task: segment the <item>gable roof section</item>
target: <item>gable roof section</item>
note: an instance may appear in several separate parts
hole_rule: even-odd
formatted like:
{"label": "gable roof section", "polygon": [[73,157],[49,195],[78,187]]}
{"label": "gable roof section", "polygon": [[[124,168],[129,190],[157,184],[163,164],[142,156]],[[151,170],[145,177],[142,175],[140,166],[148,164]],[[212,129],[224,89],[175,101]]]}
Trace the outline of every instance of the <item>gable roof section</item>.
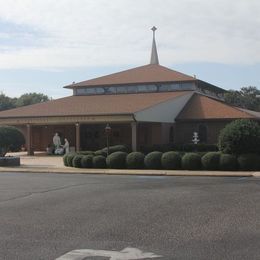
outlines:
{"label": "gable roof section", "polygon": [[207,120],[214,119],[237,119],[242,118],[255,119],[259,118],[256,114],[250,113],[245,110],[231,106],[225,103],[203,95],[196,93],[187,103],[187,104],[177,117],[177,120],[202,120],[209,119]]}
{"label": "gable roof section", "polygon": [[85,96],[72,96],[50,101],[4,111],[0,112],[0,118],[16,118],[39,117],[68,116],[77,116],[100,115],[109,115],[132,114],[144,109],[177,97],[191,93],[190,91],[179,91],[177,92],[173,92],[136,94],[107,95]]}
{"label": "gable roof section", "polygon": [[92,79],[73,84],[65,86],[65,88],[77,88],[84,87],[103,86],[116,85],[137,84],[152,83],[173,82],[196,81],[193,77],[187,75],[170,69],[160,65],[154,64],[147,64],[149,65],[142,66],[112,74]]}

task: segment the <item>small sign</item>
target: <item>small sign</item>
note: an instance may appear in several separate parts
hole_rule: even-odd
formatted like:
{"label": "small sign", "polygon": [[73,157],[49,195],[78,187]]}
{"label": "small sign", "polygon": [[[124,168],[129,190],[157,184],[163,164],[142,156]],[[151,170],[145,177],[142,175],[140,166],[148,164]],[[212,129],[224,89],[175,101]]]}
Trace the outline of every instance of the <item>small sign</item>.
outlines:
{"label": "small sign", "polygon": [[126,248],[120,251],[97,250],[91,249],[80,249],[71,251],[55,259],[58,260],[82,260],[88,257],[94,256],[109,257],[109,260],[128,260],[149,259],[163,257],[150,252],[143,252],[140,250],[136,248]]}

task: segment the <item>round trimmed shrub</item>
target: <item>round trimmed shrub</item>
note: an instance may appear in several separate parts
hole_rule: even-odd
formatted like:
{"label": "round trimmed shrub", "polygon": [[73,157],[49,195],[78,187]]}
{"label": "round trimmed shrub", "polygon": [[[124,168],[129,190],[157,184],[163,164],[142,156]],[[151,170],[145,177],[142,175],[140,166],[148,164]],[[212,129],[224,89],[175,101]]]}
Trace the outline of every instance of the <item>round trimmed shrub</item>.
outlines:
{"label": "round trimmed shrub", "polygon": [[92,155],[95,153],[92,151],[80,151],[79,154],[84,155]]}
{"label": "round trimmed shrub", "polygon": [[259,170],[260,168],[260,156],[256,154],[241,154],[237,159],[239,167],[240,170],[245,171],[250,171]]}
{"label": "round trimmed shrub", "polygon": [[21,147],[21,146],[25,144],[25,140],[23,135],[17,128],[10,126],[0,126],[0,148],[1,146],[0,152],[0,156],[3,157],[4,157],[7,152],[13,152],[20,151]]}
{"label": "round trimmed shrub", "polygon": [[70,153],[66,155],[68,156],[66,158],[67,164],[67,166],[72,167],[73,167],[73,163],[72,163],[75,155],[76,157],[76,154],[74,153]]}
{"label": "round trimmed shrub", "polygon": [[[110,146],[109,149],[109,154],[113,154],[112,153],[120,151],[121,152],[127,152],[128,150],[126,146],[124,145],[113,145],[115,146]],[[103,148],[102,151],[107,154],[107,147],[105,148]]]}
{"label": "round trimmed shrub", "polygon": [[218,152],[209,152],[202,156],[201,161],[203,169],[208,170],[217,170],[219,169],[220,153]]}
{"label": "round trimmed shrub", "polygon": [[163,153],[158,151],[153,151],[155,152],[152,152],[146,155],[144,161],[145,167],[148,169],[161,169],[162,167],[161,162],[161,158]]}
{"label": "round trimmed shrub", "polygon": [[122,169],[126,168],[126,160],[127,154],[128,153],[119,151],[111,154],[106,158],[106,163],[108,168],[115,169]]}
{"label": "round trimmed shrub", "polygon": [[186,153],[182,158],[182,168],[186,170],[197,170],[201,169],[201,158],[199,154],[195,153]]}
{"label": "round trimmed shrub", "polygon": [[83,157],[83,155],[75,155],[72,161],[72,166],[77,168],[81,168],[81,160]]}
{"label": "round trimmed shrub", "polygon": [[106,157],[107,155],[107,153],[102,150],[98,150],[94,152],[94,154],[95,156],[100,155]]}
{"label": "round trimmed shrub", "polygon": [[92,168],[93,164],[92,159],[93,161],[93,155],[84,155],[81,159],[81,167],[84,168]]}
{"label": "round trimmed shrub", "polygon": [[179,153],[171,151],[164,153],[161,158],[161,162],[163,169],[167,169],[171,170],[180,169],[181,167],[181,157]]}
{"label": "round trimmed shrub", "polygon": [[144,167],[144,161],[145,155],[143,153],[139,152],[132,152],[128,154],[126,158],[126,162],[127,168],[132,169],[143,169]]}
{"label": "round trimmed shrub", "polygon": [[218,145],[220,150],[224,153],[235,154],[258,153],[260,152],[260,126],[255,122],[251,120],[245,119],[240,119],[232,122],[225,127],[220,133],[218,141]]}
{"label": "round trimmed shrub", "polygon": [[229,154],[221,154],[220,156],[219,165],[219,169],[221,170],[228,171],[232,171],[237,170],[238,166],[238,164],[236,156]]}
{"label": "round trimmed shrub", "polygon": [[68,155],[69,154],[65,154],[63,157],[63,162],[64,166],[69,166],[68,163],[67,159]]}
{"label": "round trimmed shrub", "polygon": [[106,162],[106,157],[105,157],[101,155],[96,155],[98,156],[94,156],[92,160],[93,166],[93,168],[103,169],[107,167]]}

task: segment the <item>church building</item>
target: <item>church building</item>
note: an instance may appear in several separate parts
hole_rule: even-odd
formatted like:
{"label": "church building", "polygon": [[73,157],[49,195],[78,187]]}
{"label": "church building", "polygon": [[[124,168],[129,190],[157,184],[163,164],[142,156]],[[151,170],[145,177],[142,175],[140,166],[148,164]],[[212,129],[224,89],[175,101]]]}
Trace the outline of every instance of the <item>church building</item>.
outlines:
{"label": "church building", "polygon": [[108,123],[111,128],[110,141],[111,145],[118,144],[126,144],[134,151],[143,147],[162,144],[180,144],[191,143],[193,132],[198,132],[201,143],[215,144],[221,129],[228,123],[235,119],[246,118],[256,120],[260,120],[260,113],[228,105],[223,100],[225,90],[204,81],[160,65],[158,57],[155,39],[155,27],[153,27],[153,37],[150,63],[146,65],[104,76],[65,86],[74,93],[70,96],[50,101],[0,112],[0,125],[10,125],[18,127],[25,135],[28,154],[33,154],[33,151],[44,151],[52,142],[53,135],[58,132],[62,139],[67,138],[70,144],[76,151],[83,150],[96,150],[106,146],[106,139],[105,128]]}

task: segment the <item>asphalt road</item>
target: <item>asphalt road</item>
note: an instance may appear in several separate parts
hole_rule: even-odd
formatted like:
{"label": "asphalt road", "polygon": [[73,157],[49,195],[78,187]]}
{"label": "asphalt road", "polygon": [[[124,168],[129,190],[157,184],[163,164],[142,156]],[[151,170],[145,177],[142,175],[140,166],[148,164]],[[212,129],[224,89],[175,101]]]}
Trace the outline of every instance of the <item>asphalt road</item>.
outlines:
{"label": "asphalt road", "polygon": [[[53,260],[70,251],[76,249],[114,250],[119,251],[127,247],[137,248],[143,251],[165,256],[158,259],[260,259],[260,179],[255,178],[201,177],[152,177],[130,176],[98,176],[88,175],[0,173],[0,259],[16,260]],[[83,259],[106,260],[110,258],[97,256]]]}

